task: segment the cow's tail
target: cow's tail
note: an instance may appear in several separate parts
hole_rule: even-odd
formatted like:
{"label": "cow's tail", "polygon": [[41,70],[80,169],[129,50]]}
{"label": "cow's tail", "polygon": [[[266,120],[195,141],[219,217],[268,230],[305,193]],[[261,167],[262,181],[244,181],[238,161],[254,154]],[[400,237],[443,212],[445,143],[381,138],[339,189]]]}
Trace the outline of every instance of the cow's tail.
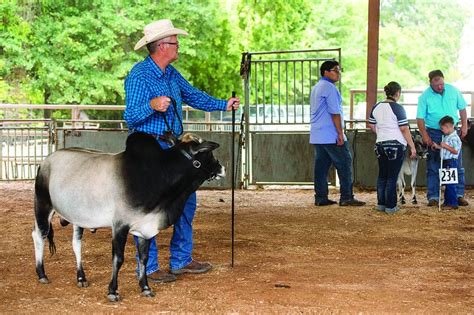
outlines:
{"label": "cow's tail", "polygon": [[47,237],[49,244],[49,249],[52,256],[56,251],[56,247],[54,241],[54,233],[53,228],[51,222],[53,214],[54,214],[48,186],[49,178],[48,174],[41,167],[38,169],[37,176],[35,182],[35,213],[36,225],[39,230],[41,235],[43,238]]}
{"label": "cow's tail", "polygon": [[49,244],[49,250],[52,257],[56,252],[56,246],[54,242],[54,232],[51,222],[50,225],[49,231],[47,236]]}

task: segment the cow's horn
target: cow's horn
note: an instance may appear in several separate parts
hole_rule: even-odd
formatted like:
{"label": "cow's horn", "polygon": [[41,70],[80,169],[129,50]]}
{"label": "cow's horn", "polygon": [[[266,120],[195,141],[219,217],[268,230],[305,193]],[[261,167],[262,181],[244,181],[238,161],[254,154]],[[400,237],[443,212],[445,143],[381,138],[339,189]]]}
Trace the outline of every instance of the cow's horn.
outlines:
{"label": "cow's horn", "polygon": [[203,141],[204,140],[200,137],[194,134],[190,133],[186,133],[182,138],[182,140],[181,141],[186,143],[189,142],[195,142],[202,143]]}

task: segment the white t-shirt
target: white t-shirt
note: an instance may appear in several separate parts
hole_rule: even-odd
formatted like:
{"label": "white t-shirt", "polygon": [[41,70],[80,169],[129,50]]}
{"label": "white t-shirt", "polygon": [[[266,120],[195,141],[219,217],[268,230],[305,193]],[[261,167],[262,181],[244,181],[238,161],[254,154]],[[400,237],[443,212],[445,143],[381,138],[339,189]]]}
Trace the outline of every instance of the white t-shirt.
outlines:
{"label": "white t-shirt", "polygon": [[380,102],[373,107],[369,118],[369,123],[376,126],[377,142],[396,140],[406,146],[407,142],[404,137],[399,127],[402,126],[408,125],[408,120],[404,108],[396,102]]}

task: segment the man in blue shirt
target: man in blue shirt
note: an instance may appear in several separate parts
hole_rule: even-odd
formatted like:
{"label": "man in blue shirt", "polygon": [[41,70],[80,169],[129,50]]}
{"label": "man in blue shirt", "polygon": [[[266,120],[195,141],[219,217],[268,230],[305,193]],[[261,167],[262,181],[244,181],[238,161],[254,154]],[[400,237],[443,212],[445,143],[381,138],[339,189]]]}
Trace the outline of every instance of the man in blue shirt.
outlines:
{"label": "man in blue shirt", "polygon": [[[144,36],[135,46],[135,51],[146,46],[149,52],[148,56],[132,68],[125,81],[126,108],[124,113],[124,117],[131,132],[139,131],[151,134],[158,138],[169,131],[178,137],[182,132],[182,101],[195,108],[207,111],[238,109],[240,102],[239,98],[231,98],[227,100],[213,98],[207,94],[197,89],[184,79],[180,73],[170,64],[178,58],[179,43],[176,35],[188,35],[185,31],[175,28],[170,20],[165,19],[154,22],[145,26],[144,31]],[[170,247],[170,273],[165,273],[159,269],[156,243],[153,239],[150,245],[148,264],[146,268],[148,279],[153,282],[168,282],[176,280],[176,275],[186,273],[205,273],[213,267],[210,263],[196,261],[192,259],[193,238],[192,231],[192,223],[196,208],[196,196],[194,192],[186,203],[183,214],[174,225],[174,229]],[[158,140],[162,147],[169,148],[168,143]]]}
{"label": "man in blue shirt", "polygon": [[[460,137],[464,138],[467,133],[467,123],[466,102],[458,89],[451,85],[444,83],[444,74],[439,70],[434,70],[429,73],[430,87],[425,90],[420,96],[418,101],[417,116],[417,123],[424,142],[428,146],[427,175],[427,197],[429,206],[438,206],[439,194],[439,178],[440,158],[440,151],[433,145],[441,143],[442,135],[439,124],[440,119],[447,115],[453,118],[455,126],[461,119]],[[462,166],[462,150],[458,158],[458,183],[457,189],[458,205],[467,207],[468,203],[464,196],[464,169]]]}
{"label": "man in blue shirt", "polygon": [[340,74],[341,70],[337,61],[325,61],[320,68],[321,79],[314,87],[310,95],[311,117],[310,144],[314,144],[315,148],[314,182],[315,196],[315,205],[320,206],[331,205],[337,202],[329,199],[328,198],[328,172],[331,164],[334,164],[340,181],[340,195],[339,206],[361,206],[366,204],[354,198],[352,180],[352,158],[349,149],[347,139],[343,131],[344,122],[341,96],[335,84],[340,78]]}

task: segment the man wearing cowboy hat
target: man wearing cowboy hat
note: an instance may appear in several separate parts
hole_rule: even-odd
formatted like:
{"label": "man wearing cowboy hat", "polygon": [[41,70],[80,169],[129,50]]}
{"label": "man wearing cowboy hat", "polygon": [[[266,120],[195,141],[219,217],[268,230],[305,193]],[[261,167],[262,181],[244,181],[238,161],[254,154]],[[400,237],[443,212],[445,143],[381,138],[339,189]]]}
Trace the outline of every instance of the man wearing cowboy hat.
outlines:
{"label": "man wearing cowboy hat", "polygon": [[[209,111],[238,109],[240,102],[239,98],[231,98],[227,100],[214,98],[190,85],[174,67],[169,64],[178,59],[179,43],[177,39],[178,35],[189,35],[185,31],[174,27],[171,21],[167,19],[163,19],[144,26],[144,37],[139,40],[134,49],[137,50],[146,46],[149,52],[148,56],[132,68],[125,81],[126,108],[124,113],[124,117],[131,132],[139,131],[158,136],[171,132],[178,137],[182,132],[182,102],[200,110]],[[153,282],[170,282],[176,280],[176,275],[186,273],[203,273],[209,271],[213,266],[209,263],[192,260],[193,237],[192,232],[192,223],[196,208],[196,196],[194,192],[186,203],[183,214],[174,225],[174,230],[170,246],[170,273],[166,273],[160,270],[157,257],[157,248],[154,238],[151,243],[148,262],[146,268],[148,279]],[[158,140],[161,146],[165,148],[170,147],[165,143]]]}

